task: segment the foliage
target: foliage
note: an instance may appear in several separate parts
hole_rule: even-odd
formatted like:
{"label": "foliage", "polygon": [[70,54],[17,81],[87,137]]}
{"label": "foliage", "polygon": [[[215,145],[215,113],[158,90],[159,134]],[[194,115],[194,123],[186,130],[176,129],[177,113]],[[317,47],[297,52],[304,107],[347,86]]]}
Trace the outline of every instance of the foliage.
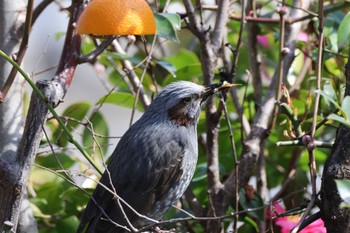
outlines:
{"label": "foliage", "polygon": [[[266,207],[264,203],[271,202],[276,190],[281,192],[277,198],[283,200],[287,210],[300,205],[310,193],[303,190],[310,186],[308,149],[300,145],[276,146],[277,142],[299,140],[305,133],[310,134],[312,126],[315,95],[319,92],[322,97],[316,123],[323,122],[317,129],[314,138],[321,142],[332,143],[338,123],[350,126],[350,97],[343,98],[345,85],[344,66],[347,60],[346,52],[349,48],[349,12],[338,8],[326,15],[324,54],[322,64],[322,90],[316,91],[317,46],[319,41],[317,29],[319,20],[311,17],[302,23],[306,26],[297,37],[295,59],[288,72],[285,84],[291,91],[290,96],[289,115],[278,111],[275,125],[264,144],[262,153],[265,165],[257,164],[266,174],[266,193],[256,191],[260,186],[253,181],[239,191],[238,209],[244,213],[239,216],[240,225],[239,232],[259,232],[259,225],[266,220]],[[109,138],[109,126],[104,114],[102,106],[109,104],[128,108],[132,111],[142,111],[145,107],[140,98],[151,98],[165,85],[180,80],[187,80],[203,84],[203,66],[200,53],[201,45],[191,32],[186,29],[188,22],[177,14],[155,14],[158,38],[151,36],[130,43],[123,38],[117,39],[125,48],[130,46],[133,53],[122,53],[114,48],[105,51],[93,61],[94,65],[102,65],[108,77],[105,81],[114,87],[94,103],[84,102],[73,103],[62,111],[62,118],[67,128],[86,149],[96,163],[102,167],[108,161],[109,151],[109,142],[115,145],[116,141]],[[91,192],[99,175],[71,145],[63,130],[54,117],[47,121],[48,137],[43,139],[41,146],[42,152],[38,155],[30,178],[28,191],[33,209],[41,232],[74,232],[79,222],[79,218],[89,198],[87,193]],[[280,41],[279,26],[275,23],[256,23],[256,48],[261,59],[260,68],[262,80],[262,97],[267,93],[273,75],[280,61],[278,46]],[[256,102],[255,89],[248,71],[252,69],[249,64],[251,49],[248,42],[248,33],[244,30],[234,81],[243,85],[237,88],[238,100],[243,106],[243,114],[252,126],[260,103]],[[203,111],[198,124],[199,146],[199,158],[197,168],[190,188],[200,204],[205,210],[209,206],[206,147],[201,142],[205,140],[206,126],[206,117]],[[218,144],[221,180],[226,180],[231,171],[235,168],[230,137],[230,130],[223,117],[220,124]],[[237,154],[241,155],[244,150],[244,141],[249,133],[243,130],[239,111],[232,98],[227,98],[226,104],[233,134]],[[227,42],[235,47],[239,37],[240,21],[231,19],[227,25]],[[180,231],[204,232],[205,226],[198,221],[194,220],[175,226]],[[318,171],[320,171],[331,149],[319,146],[314,151]],[[258,17],[271,18],[275,13],[275,2],[263,1]],[[132,72],[142,83],[145,97],[139,95],[140,100],[135,99],[136,92],[129,79]],[[222,58],[215,69],[215,82],[220,81],[228,68]],[[225,228],[231,227],[234,220],[230,215],[236,208],[234,200],[226,211],[227,217],[224,222]],[[90,37],[85,37],[81,53],[86,54],[94,50],[94,44]],[[164,218],[188,217],[185,213],[171,209]],[[337,181],[339,192],[343,196],[349,188],[348,183]],[[216,13],[206,9],[202,17],[209,20]],[[303,135],[296,135],[295,121],[301,129]],[[182,208],[192,213],[191,207],[185,201]],[[259,180],[258,173],[252,170],[252,180]],[[241,5],[231,7],[231,12],[239,12]],[[293,178],[286,184],[287,176],[294,170]],[[159,1],[159,9],[165,8],[165,1]],[[303,72],[309,58],[312,60]],[[229,61],[235,54],[229,53]],[[129,61],[130,69],[124,64]],[[221,49],[231,51],[226,46]],[[156,46],[151,46],[154,39]],[[218,106],[219,98],[215,98]]]}

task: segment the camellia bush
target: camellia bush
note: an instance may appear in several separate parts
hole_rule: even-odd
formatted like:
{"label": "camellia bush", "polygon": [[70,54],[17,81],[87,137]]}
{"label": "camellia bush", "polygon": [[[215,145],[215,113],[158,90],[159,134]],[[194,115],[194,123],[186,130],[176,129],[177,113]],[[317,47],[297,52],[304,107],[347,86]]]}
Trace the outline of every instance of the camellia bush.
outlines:
{"label": "camellia bush", "polygon": [[[106,120],[106,111],[116,111],[113,124],[120,124],[121,116],[116,112],[119,106],[128,108],[130,124],[136,121],[135,114],[144,111],[163,87],[170,83],[185,80],[205,85],[224,81],[241,85],[208,99],[200,116],[198,127],[199,158],[195,174],[190,186],[177,205],[170,209],[164,218],[147,229],[174,230],[178,232],[299,232],[347,232],[350,227],[349,199],[350,185],[349,159],[350,155],[350,65],[348,61],[350,38],[350,6],[348,1],[254,1],[217,1],[163,0],[147,1],[153,14],[154,25],[148,20],[138,20],[141,13],[133,14],[128,25],[149,29],[145,36],[130,30],[127,34],[103,32],[111,27],[112,20],[93,27],[102,29],[103,33],[84,32],[77,34],[78,21],[89,1],[71,0],[71,6],[62,10],[69,18],[61,57],[55,75],[35,84],[21,64],[35,22],[48,5],[60,2],[43,0],[34,9],[32,0],[28,0],[24,21],[5,21],[0,34],[17,36],[13,46],[0,39],[1,102],[0,107],[0,175],[0,231],[37,232],[75,232],[86,204],[108,162],[110,154],[121,135],[110,135],[111,124]],[[85,101],[72,103],[59,114],[55,109],[64,99],[74,78],[75,68],[86,62],[103,77],[107,87],[106,93],[94,102]],[[127,11],[120,10],[111,0],[99,0],[101,11],[118,11],[118,17],[128,17]],[[20,90],[24,87],[16,82],[20,76],[33,92],[28,105]],[[4,3],[1,12],[21,12],[9,3]],[[14,119],[15,108],[25,110]],[[93,15],[92,24],[98,22],[99,15]],[[13,134],[8,126],[18,129]],[[18,130],[25,120],[24,130]],[[97,78],[93,74],[85,79]],[[12,92],[17,93],[16,100]]]}

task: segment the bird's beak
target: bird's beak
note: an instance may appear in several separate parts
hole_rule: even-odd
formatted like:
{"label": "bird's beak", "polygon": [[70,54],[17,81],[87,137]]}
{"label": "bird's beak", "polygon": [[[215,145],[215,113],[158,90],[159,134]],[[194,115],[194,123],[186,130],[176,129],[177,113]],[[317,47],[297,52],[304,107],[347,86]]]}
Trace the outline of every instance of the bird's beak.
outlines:
{"label": "bird's beak", "polygon": [[202,102],[203,102],[211,95],[219,91],[220,91],[231,88],[231,87],[235,86],[239,86],[241,84],[232,84],[225,81],[223,82],[218,83],[214,84],[210,84],[205,86],[204,85],[205,89],[202,95]]}

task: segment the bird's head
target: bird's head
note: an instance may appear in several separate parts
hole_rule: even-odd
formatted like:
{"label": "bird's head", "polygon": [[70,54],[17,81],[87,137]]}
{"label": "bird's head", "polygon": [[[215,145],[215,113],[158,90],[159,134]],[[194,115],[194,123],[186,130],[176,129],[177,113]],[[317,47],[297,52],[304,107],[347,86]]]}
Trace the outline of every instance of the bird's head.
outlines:
{"label": "bird's head", "polygon": [[162,115],[166,114],[168,118],[175,124],[184,126],[195,125],[197,122],[200,113],[201,105],[207,98],[219,90],[227,89],[238,84],[230,84],[226,82],[204,86],[196,84],[191,82],[185,81],[178,81],[180,82],[175,82],[165,87],[155,99],[149,107],[148,112],[158,113],[158,114]]}

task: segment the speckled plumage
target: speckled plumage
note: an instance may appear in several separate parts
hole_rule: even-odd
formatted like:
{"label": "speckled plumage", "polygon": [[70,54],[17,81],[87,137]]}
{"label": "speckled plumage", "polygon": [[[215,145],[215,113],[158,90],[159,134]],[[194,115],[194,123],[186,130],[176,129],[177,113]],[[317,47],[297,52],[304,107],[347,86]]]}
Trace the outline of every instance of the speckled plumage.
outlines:
{"label": "speckled plumage", "polygon": [[[196,128],[203,96],[206,91],[204,87],[190,82],[181,81],[168,85],[155,99],[140,119],[134,124],[130,128],[121,139],[111,157],[108,167],[111,179],[106,172],[99,181],[113,190],[111,181],[118,195],[140,213],[154,219],[159,220],[172,205],[176,203],[183,194],[193,176],[197,160],[197,137]],[[88,232],[123,232],[123,228],[118,228],[109,222],[104,214],[91,199],[82,217],[78,232],[86,228]],[[93,198],[110,218],[117,223],[124,226],[128,226],[110,192],[99,184],[93,194]],[[123,208],[131,223],[138,229],[151,222],[137,216],[124,204]]]}

